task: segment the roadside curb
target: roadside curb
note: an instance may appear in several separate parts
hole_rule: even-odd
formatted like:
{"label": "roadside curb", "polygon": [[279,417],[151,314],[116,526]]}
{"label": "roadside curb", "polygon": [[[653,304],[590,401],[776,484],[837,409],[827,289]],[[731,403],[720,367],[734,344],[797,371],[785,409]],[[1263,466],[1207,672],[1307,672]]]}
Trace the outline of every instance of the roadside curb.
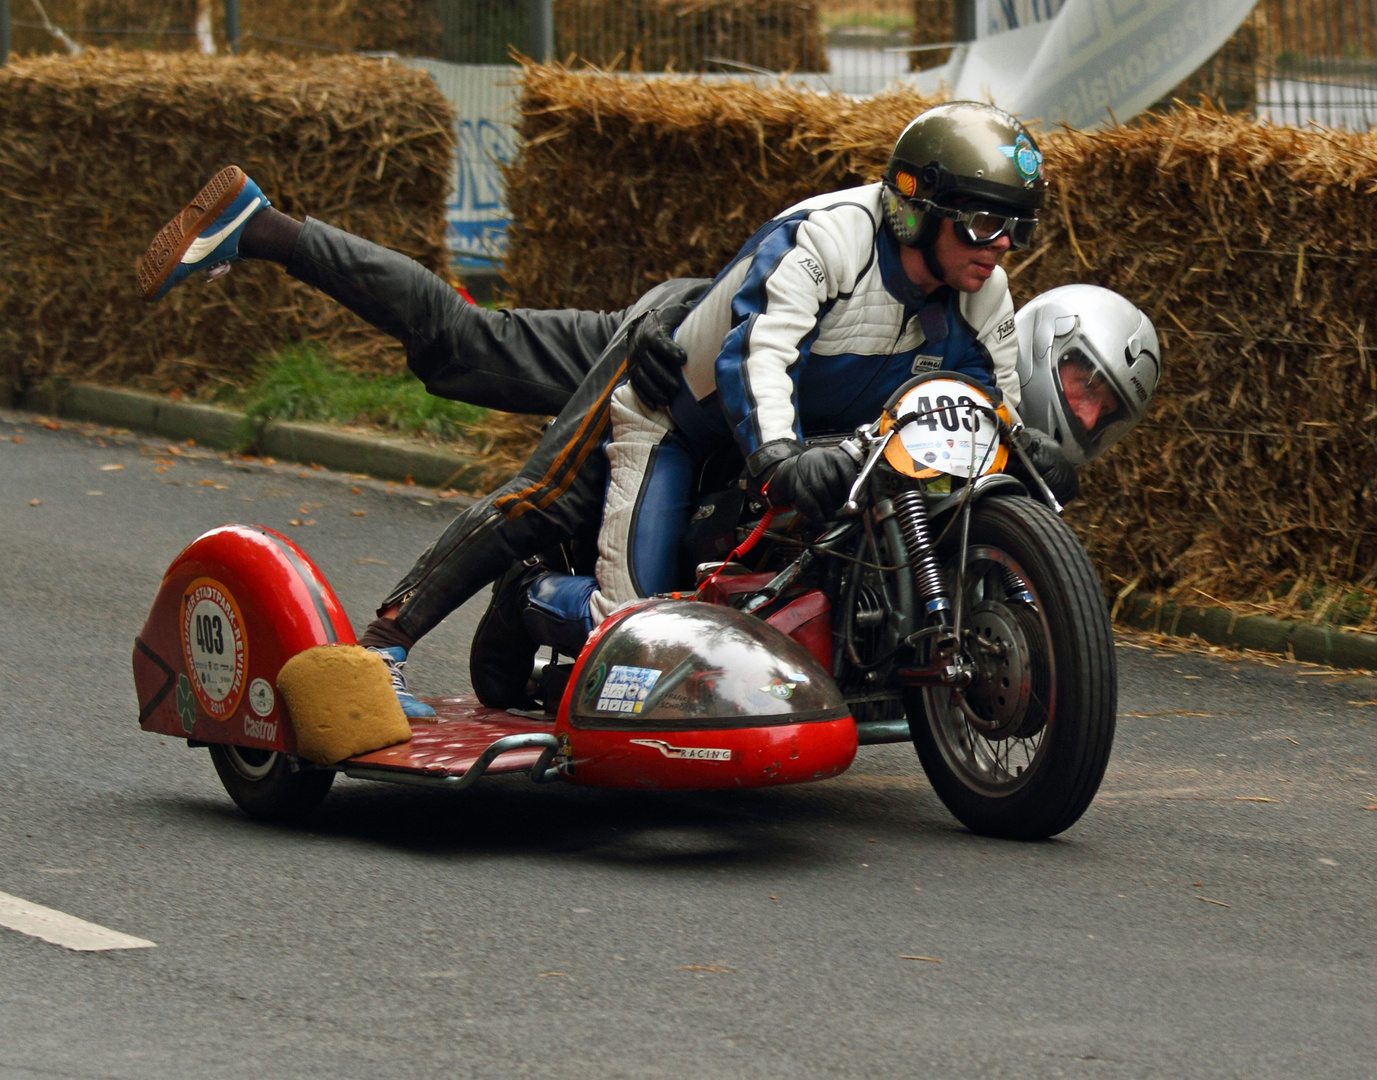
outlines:
{"label": "roadside curb", "polygon": [[479,481],[485,466],[468,455],[403,438],[357,434],[314,423],[280,420],[256,426],[244,413],[216,406],[171,401],[158,395],[89,384],[75,384],[63,391],[30,391],[15,406],[30,411],[151,433],[177,440],[194,439],[197,445],[233,452],[251,445],[262,456],[322,466],[344,472],[363,473],[386,480],[412,480],[420,486],[464,489]]}
{"label": "roadside curb", "polygon": [[1377,635],[1343,631],[1330,627],[1260,615],[1238,615],[1226,608],[1189,606],[1143,594],[1133,594],[1120,603],[1115,622],[1132,628],[1182,637],[1194,635],[1209,644],[1291,656],[1296,660],[1343,668],[1377,669]]}

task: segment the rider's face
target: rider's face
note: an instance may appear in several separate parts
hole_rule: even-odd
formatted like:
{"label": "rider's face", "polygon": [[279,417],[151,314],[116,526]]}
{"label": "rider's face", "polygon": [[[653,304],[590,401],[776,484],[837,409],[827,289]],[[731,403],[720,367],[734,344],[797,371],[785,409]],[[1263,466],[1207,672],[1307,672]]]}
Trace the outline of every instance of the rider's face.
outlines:
{"label": "rider's face", "polygon": [[990,277],[1006,252],[1010,249],[1011,241],[1008,236],[1003,236],[987,246],[977,247],[964,243],[957,237],[952,220],[943,220],[934,249],[938,263],[944,270],[946,283],[958,291],[969,293],[977,292]]}
{"label": "rider's face", "polygon": [[1108,417],[1117,407],[1117,398],[1111,385],[1105,378],[1084,365],[1073,362],[1063,362],[1059,369],[1064,396],[1070,409],[1088,432],[1094,431],[1102,417]]}

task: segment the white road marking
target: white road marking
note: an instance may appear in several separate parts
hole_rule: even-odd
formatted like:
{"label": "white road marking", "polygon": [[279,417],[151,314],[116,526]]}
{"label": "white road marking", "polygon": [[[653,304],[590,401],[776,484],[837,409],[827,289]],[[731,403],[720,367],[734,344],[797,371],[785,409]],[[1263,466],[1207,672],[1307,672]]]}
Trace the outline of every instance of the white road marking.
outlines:
{"label": "white road marking", "polygon": [[157,947],[154,942],[124,934],[49,908],[0,892],[0,925],[75,951],[101,951],[106,950]]}

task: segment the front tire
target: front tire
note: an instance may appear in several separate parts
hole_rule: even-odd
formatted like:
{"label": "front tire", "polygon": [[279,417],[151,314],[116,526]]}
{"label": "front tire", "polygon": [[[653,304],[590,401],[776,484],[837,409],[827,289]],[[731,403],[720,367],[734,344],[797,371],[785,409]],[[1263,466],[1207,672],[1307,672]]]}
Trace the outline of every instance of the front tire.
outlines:
{"label": "front tire", "polygon": [[[1117,678],[1111,622],[1098,579],[1079,541],[1061,519],[1040,504],[1021,498],[990,498],[971,511],[961,647],[978,669],[974,680],[967,688],[927,687],[907,693],[905,701],[917,753],[933,787],[948,809],[973,832],[1020,841],[1046,838],[1068,829],[1088,808],[1104,775],[1113,741],[1117,703]],[[946,579],[954,589],[958,552],[948,558]]]}
{"label": "front tire", "polygon": [[288,756],[279,752],[239,746],[212,744],[209,748],[212,761],[226,791],[241,810],[256,820],[274,823],[292,823],[304,820],[319,806],[329,792],[335,776],[332,770],[303,768],[293,772]]}

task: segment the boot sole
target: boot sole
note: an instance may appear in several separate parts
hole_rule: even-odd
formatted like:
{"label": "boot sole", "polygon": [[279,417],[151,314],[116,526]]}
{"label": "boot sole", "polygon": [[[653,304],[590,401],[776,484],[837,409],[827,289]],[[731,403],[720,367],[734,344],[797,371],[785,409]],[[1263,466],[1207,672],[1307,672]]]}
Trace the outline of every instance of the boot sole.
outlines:
{"label": "boot sole", "polygon": [[[239,166],[229,166],[215,175],[182,210],[163,226],[153,239],[140,262],[137,273],[137,291],[146,302],[152,302],[198,236],[219,218],[243,189],[248,177]],[[196,206],[206,208],[188,229],[184,224],[183,217]]]}

